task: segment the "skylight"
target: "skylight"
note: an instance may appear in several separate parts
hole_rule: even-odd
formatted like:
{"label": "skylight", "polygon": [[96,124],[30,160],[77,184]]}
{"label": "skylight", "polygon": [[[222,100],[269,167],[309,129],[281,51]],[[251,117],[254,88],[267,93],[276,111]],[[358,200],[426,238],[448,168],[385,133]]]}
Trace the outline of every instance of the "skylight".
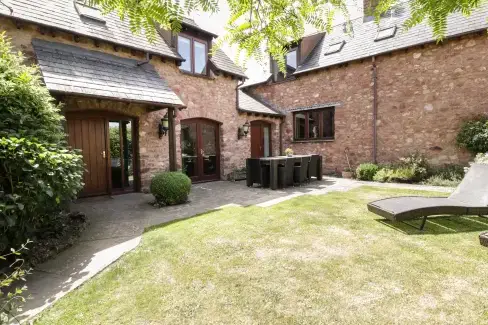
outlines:
{"label": "skylight", "polygon": [[78,0],[76,1],[75,2],[75,7],[80,17],[82,17],[94,20],[98,22],[104,23],[106,22],[104,17],[102,16],[101,12],[98,8],[90,6],[83,0]]}
{"label": "skylight", "polygon": [[391,27],[383,28],[379,29],[375,39],[375,41],[378,41],[394,37],[397,29],[396,25]]}
{"label": "skylight", "polygon": [[324,55],[327,55],[339,52],[341,51],[345,43],[345,41],[339,41],[341,42],[337,42],[330,44]]}

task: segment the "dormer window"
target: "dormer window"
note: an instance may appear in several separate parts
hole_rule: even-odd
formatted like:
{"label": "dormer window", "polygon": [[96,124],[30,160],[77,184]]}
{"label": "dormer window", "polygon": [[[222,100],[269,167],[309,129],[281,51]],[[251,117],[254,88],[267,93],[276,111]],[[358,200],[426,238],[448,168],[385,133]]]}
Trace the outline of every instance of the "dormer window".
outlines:
{"label": "dormer window", "polygon": [[190,36],[180,34],[178,35],[177,50],[181,57],[185,59],[185,61],[181,63],[180,70],[190,73],[205,75],[207,74],[207,70],[208,50],[207,42],[200,40]]}
{"label": "dormer window", "polygon": [[290,70],[295,71],[297,68],[297,50],[296,48],[291,50],[286,54],[286,62],[287,70]]}
{"label": "dormer window", "polygon": [[99,8],[92,6],[90,6],[88,2],[85,0],[76,0],[74,4],[77,11],[80,17],[96,21],[96,22],[105,24],[107,22],[101,13],[101,12]]}

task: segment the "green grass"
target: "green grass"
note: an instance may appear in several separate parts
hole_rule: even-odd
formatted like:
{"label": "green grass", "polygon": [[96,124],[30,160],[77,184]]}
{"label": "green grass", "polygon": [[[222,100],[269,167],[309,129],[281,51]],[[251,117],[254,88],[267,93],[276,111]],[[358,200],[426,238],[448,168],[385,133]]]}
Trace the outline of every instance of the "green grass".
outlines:
{"label": "green grass", "polygon": [[92,280],[68,295],[42,314],[36,324],[84,324],[375,324],[488,324],[488,249],[479,245],[478,235],[481,230],[488,229],[488,223],[479,217],[439,217],[428,221],[424,233],[403,224],[384,222],[382,218],[368,212],[365,203],[372,200],[393,195],[440,195],[435,193],[362,187],[349,192],[296,198],[270,208],[249,207],[228,208],[154,228],[144,234],[141,245]]}

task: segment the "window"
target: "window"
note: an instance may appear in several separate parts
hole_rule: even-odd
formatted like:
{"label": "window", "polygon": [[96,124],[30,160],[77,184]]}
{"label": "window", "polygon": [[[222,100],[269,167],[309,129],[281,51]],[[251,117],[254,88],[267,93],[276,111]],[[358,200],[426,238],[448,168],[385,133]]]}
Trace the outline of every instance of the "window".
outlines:
{"label": "window", "polygon": [[341,42],[337,42],[330,44],[324,55],[326,55],[336,53],[341,51],[345,43],[345,41],[339,41]]}
{"label": "window", "polygon": [[295,49],[293,49],[286,54],[286,63],[287,67],[292,69],[295,70],[296,70],[297,66],[297,50]]}
{"label": "window", "polygon": [[77,11],[80,17],[87,18],[103,24],[106,22],[100,11],[97,7],[93,6],[91,6],[89,2],[84,0],[78,0],[73,4],[75,4],[75,8]]}
{"label": "window", "polygon": [[187,72],[198,74],[207,75],[206,63],[207,65],[207,54],[208,52],[207,47],[207,43],[203,41],[200,41],[191,37],[183,36],[179,35],[177,49],[180,56],[186,60],[181,64],[180,69]]}
{"label": "window", "polygon": [[294,113],[294,140],[298,141],[303,140],[315,140],[334,139],[334,115],[335,109],[333,106],[328,108],[298,112]]}
{"label": "window", "polygon": [[378,41],[390,38],[395,36],[396,31],[397,27],[395,26],[391,26],[393,27],[389,27],[380,29],[379,30],[375,39],[375,41]]}

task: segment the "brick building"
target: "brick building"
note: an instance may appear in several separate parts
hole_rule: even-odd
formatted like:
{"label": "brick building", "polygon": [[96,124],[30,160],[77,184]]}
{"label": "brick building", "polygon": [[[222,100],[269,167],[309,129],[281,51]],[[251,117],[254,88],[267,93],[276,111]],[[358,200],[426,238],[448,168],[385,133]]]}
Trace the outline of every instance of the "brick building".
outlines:
{"label": "brick building", "polygon": [[127,22],[121,21],[116,14],[101,15],[99,10],[71,0],[29,1],[14,0],[0,6],[0,30],[5,31],[15,48],[22,51],[28,60],[39,65],[44,82],[55,98],[64,105],[61,113],[65,114],[69,144],[82,150],[86,166],[84,195],[97,195],[141,190],[148,187],[152,175],[157,171],[182,169],[195,181],[223,179],[236,168],[242,168],[251,150],[250,136],[243,135],[243,125],[250,124],[251,130],[260,131],[267,140],[267,146],[257,145],[269,155],[279,153],[278,136],[281,114],[247,97],[243,108],[237,106],[237,87],[247,78],[241,68],[237,66],[219,49],[213,57],[209,55],[213,39],[218,36],[202,29],[189,19],[183,21],[183,30],[178,35],[161,29],[155,42],[150,44],[144,35],[135,35],[131,33]]}
{"label": "brick building", "polygon": [[[275,62],[271,62],[271,75],[265,80],[244,86],[242,91],[286,114],[282,139],[284,148],[289,147],[296,153],[321,153],[325,158],[325,171],[340,170],[347,166],[345,154],[347,148],[353,166],[363,162],[377,161],[381,163],[397,161],[399,157],[418,151],[426,156],[433,164],[457,163],[466,164],[471,158],[469,154],[456,146],[455,138],[463,120],[488,112],[488,101],[485,94],[488,83],[487,65],[488,49],[487,27],[488,7],[484,6],[469,17],[454,15],[449,17],[446,39],[437,45],[429,26],[422,24],[406,31],[401,28],[409,13],[408,3],[401,3],[385,14],[378,26],[369,15],[352,21],[352,31],[348,34],[344,25],[336,26],[331,34],[320,33],[307,36],[290,48],[287,57],[288,76],[284,76],[278,72]],[[365,1],[365,13],[372,12],[367,9],[369,1]]]}
{"label": "brick building", "polygon": [[325,158],[324,170],[340,170],[346,165],[344,153],[347,147],[353,164],[369,161],[387,162],[413,151],[421,151],[434,163],[465,163],[470,155],[455,146],[454,139],[462,120],[488,111],[485,104],[487,41],[486,33],[488,8],[482,8],[468,18],[458,15],[450,16],[446,42],[436,44],[429,27],[420,25],[408,31],[401,31],[402,23],[408,15],[408,9],[401,5],[387,14],[378,27],[369,17],[353,21],[353,33],[344,33],[344,26],[339,26],[329,35],[321,33],[306,36],[291,48],[287,57],[289,74],[279,74],[273,61],[271,77],[258,83],[242,86],[246,76],[221,50],[210,56],[214,34],[201,28],[188,18],[183,21],[183,30],[178,34],[161,29],[155,42],[149,43],[145,36],[132,34],[127,23],[114,14],[103,15],[96,9],[73,0],[11,0],[0,6],[0,27],[27,59],[38,64],[45,84],[63,108],[70,145],[82,149],[86,167],[84,196],[142,190],[148,187],[152,175],[157,171],[182,169],[195,181],[225,179],[232,171],[245,166],[245,158],[280,154],[288,146],[298,153],[321,153]]}

